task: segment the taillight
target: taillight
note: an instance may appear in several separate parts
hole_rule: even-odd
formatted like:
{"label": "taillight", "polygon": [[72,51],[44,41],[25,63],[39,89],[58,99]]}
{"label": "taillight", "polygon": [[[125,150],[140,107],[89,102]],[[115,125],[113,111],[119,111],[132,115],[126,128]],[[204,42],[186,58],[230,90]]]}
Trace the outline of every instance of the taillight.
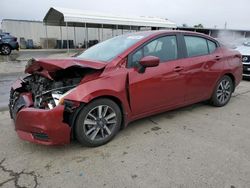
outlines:
{"label": "taillight", "polygon": [[15,36],[13,39],[16,43],[17,39]]}

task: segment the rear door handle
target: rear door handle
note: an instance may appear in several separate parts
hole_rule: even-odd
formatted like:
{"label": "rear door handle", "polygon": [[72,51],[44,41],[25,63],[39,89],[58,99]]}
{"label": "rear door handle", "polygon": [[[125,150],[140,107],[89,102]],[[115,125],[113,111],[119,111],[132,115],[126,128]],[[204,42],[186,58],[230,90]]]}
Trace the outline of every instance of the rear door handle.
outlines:
{"label": "rear door handle", "polygon": [[179,72],[184,70],[184,67],[178,66],[174,68],[175,73],[176,72]]}

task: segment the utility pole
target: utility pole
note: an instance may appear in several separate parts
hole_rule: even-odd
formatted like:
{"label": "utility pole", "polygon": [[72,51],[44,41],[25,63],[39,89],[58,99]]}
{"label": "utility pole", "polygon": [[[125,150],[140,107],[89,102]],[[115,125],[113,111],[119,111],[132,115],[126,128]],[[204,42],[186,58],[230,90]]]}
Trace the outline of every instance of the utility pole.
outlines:
{"label": "utility pole", "polygon": [[227,22],[225,22],[224,28],[226,31],[227,27]]}

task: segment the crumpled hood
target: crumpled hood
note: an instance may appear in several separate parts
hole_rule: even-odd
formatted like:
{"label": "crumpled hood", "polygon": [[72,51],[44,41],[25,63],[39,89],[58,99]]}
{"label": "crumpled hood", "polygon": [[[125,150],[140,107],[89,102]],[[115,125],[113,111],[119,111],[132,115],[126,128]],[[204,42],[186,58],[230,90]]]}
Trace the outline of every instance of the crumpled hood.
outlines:
{"label": "crumpled hood", "polygon": [[25,69],[25,73],[27,73],[31,74],[37,72],[45,72],[49,73],[57,71],[57,70],[66,69],[70,67],[93,68],[91,69],[94,69],[99,70],[104,68],[107,64],[103,62],[97,61],[87,60],[83,60],[75,58],[68,58],[64,59],[33,59],[29,60],[27,64]]}

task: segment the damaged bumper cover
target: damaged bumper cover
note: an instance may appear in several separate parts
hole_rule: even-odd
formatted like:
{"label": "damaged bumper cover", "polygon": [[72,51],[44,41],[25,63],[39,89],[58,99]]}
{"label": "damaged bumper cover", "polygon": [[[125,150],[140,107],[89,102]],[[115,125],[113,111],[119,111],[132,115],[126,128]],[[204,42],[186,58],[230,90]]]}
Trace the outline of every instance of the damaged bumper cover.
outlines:
{"label": "damaged bumper cover", "polygon": [[21,84],[21,80],[17,80],[13,85],[10,94],[10,101],[9,108],[11,117],[14,121],[15,125],[15,129],[19,137],[24,140],[35,143],[39,144],[48,145],[62,145],[70,143],[71,133],[71,129],[70,125],[64,122],[64,118],[65,106],[63,105],[59,105],[52,109],[42,109],[34,108],[33,105],[34,103],[32,98],[32,94],[28,92],[20,93],[22,94],[17,94],[16,90],[22,87]]}
{"label": "damaged bumper cover", "polygon": [[38,109],[30,108],[22,108],[17,114],[15,122],[15,129],[18,135],[21,139],[35,143],[47,145],[61,145],[70,143],[70,135],[71,129],[69,125],[63,122],[63,118],[64,106],[60,105],[51,110]]}

